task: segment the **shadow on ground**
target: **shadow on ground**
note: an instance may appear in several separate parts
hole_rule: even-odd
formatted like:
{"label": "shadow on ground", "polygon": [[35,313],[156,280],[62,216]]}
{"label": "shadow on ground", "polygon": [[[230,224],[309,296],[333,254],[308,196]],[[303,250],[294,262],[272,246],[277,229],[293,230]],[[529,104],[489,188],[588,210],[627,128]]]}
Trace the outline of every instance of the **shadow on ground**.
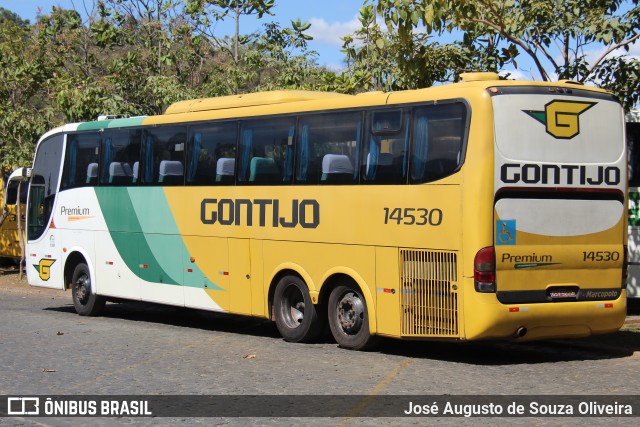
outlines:
{"label": "shadow on ground", "polygon": [[[529,364],[584,360],[602,360],[628,357],[640,349],[640,323],[627,326],[617,333],[574,340],[558,340],[527,343],[499,342],[477,342],[471,343],[457,342],[382,340],[380,344],[374,351],[397,356],[448,361],[478,365],[506,365]],[[102,316],[110,318],[141,322],[146,322],[227,333],[265,337],[282,340],[274,323],[266,320],[206,311],[137,302],[108,303]],[[46,310],[76,315],[73,306],[69,305],[46,308]],[[328,333],[318,344],[336,345]]]}

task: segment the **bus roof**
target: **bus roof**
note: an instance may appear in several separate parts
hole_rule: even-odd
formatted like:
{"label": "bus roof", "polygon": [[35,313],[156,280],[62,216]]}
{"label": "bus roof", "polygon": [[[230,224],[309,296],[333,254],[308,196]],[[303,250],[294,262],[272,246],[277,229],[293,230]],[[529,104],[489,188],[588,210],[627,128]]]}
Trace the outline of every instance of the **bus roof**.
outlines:
{"label": "bus roof", "polygon": [[277,90],[272,91],[252,93],[228,96],[181,101],[175,103],[168,107],[164,114],[174,114],[215,110],[276,104],[305,101],[326,99],[333,98],[347,98],[353,96],[330,92],[309,91],[299,90]]}
{"label": "bus roof", "polygon": [[393,92],[368,92],[356,95],[350,95],[331,92],[296,90],[278,90],[210,98],[203,98],[174,102],[162,115],[110,119],[68,124],[45,133],[41,140],[50,135],[61,131],[68,132],[187,122],[287,113],[294,111],[301,112],[327,109],[352,108],[369,106],[465,97],[469,94],[469,88],[483,92],[490,87],[547,87],[551,89],[559,87],[572,90],[583,90],[600,93],[611,93],[602,89],[564,80],[555,82],[520,80],[501,80],[497,73],[489,72],[476,72],[461,74],[461,82],[434,86],[427,88]]}

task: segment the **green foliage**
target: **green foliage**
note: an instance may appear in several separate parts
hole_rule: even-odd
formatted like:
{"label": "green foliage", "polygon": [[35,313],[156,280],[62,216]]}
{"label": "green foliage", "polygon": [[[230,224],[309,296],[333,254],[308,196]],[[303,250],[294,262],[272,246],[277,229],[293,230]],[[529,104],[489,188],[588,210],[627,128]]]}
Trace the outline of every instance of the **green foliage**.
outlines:
{"label": "green foliage", "polygon": [[[626,48],[640,37],[640,8],[636,0],[526,0],[365,0],[360,12],[361,29],[342,40],[348,68],[343,72],[329,71],[317,65],[317,53],[308,48],[310,24],[295,19],[286,27],[265,21],[260,31],[250,34],[240,33],[239,16],[263,19],[273,14],[275,0],[95,0],[95,14],[83,22],[79,13],[54,7],[31,24],[6,9],[0,9],[0,164],[11,167],[30,165],[36,140],[47,130],[67,122],[94,120],[99,114],[157,115],[174,101],[282,88],[320,90],[353,93],[368,90],[394,90],[424,87],[458,78],[459,73],[471,70],[499,70],[506,66],[523,66],[522,58],[528,56],[539,79],[572,79],[605,87],[619,95],[627,109],[639,101],[640,61],[612,52],[617,48]],[[233,35],[217,34],[216,23],[224,19],[234,19],[237,27]]]}
{"label": "green foliage", "polygon": [[341,90],[348,81],[316,65],[317,54],[307,47],[309,24],[296,19],[286,28],[268,22],[257,34],[235,34],[231,37],[215,34],[215,22],[228,16],[253,15],[257,20],[272,14],[274,0],[96,0],[96,13],[84,22],[77,12],[53,7],[49,14],[40,15],[33,26],[8,10],[0,9],[0,164],[11,168],[31,164],[36,141],[46,131],[63,123],[94,120],[102,114],[148,115],[161,114],[168,105],[179,100],[281,88]]}
{"label": "green foliage", "polygon": [[[510,64],[517,69],[522,57],[527,57],[534,67],[525,73],[539,76],[542,80],[567,79],[603,86],[616,92],[628,109],[638,101],[638,60],[618,54],[621,47],[628,51],[630,45],[640,38],[640,7],[637,0],[523,0],[366,0],[361,15],[362,28],[351,37],[345,39],[346,53],[353,62],[351,66],[357,79],[364,72],[365,81],[387,88],[411,88],[416,80],[424,79],[419,84],[456,78],[459,73],[470,70],[497,71]],[[383,32],[378,28],[372,10],[375,6],[376,13],[385,21],[387,31]],[[456,39],[444,45],[438,44],[434,39],[441,36]],[[384,56],[391,52],[393,57]],[[602,53],[594,56],[593,51]]]}

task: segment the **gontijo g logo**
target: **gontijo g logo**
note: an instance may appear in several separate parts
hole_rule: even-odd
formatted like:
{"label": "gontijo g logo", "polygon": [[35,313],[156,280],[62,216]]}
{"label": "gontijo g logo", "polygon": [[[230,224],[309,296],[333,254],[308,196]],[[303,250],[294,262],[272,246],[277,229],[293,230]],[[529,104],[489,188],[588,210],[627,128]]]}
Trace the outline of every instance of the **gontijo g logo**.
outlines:
{"label": "gontijo g logo", "polygon": [[522,110],[527,114],[546,126],[546,132],[558,139],[570,139],[576,136],[580,133],[579,116],[597,103],[593,102],[564,101],[554,100],[545,105],[545,111],[526,110]]}
{"label": "gontijo g logo", "polygon": [[32,265],[38,271],[40,279],[44,281],[48,281],[50,277],[50,267],[54,264],[56,260],[44,258],[40,260],[38,265]]}

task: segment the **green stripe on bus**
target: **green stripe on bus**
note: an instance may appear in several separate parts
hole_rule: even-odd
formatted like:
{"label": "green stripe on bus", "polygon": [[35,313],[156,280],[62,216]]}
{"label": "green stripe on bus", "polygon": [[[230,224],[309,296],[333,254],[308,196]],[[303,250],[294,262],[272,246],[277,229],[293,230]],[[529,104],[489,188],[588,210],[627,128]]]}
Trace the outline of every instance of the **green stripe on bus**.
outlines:
{"label": "green stripe on bus", "polygon": [[188,286],[218,290],[223,289],[214,283],[194,264],[188,265],[191,270],[189,284],[185,284],[182,262],[188,258],[188,251],[183,241],[163,191],[161,187],[130,188],[100,187],[95,189],[105,221],[118,251],[130,270],[143,280],[152,282]]}
{"label": "green stripe on bus", "polygon": [[95,121],[83,123],[79,124],[77,130],[81,131],[117,128],[125,127],[140,126],[146,117],[147,116],[142,116],[138,117],[126,118],[118,119],[114,119]]}
{"label": "green stripe on bus", "polygon": [[130,270],[143,280],[168,284],[178,285],[182,281],[175,279],[165,271],[162,265],[158,263],[144,235],[140,222],[126,188],[103,188],[97,187],[95,191],[106,223],[114,243],[120,255]]}

